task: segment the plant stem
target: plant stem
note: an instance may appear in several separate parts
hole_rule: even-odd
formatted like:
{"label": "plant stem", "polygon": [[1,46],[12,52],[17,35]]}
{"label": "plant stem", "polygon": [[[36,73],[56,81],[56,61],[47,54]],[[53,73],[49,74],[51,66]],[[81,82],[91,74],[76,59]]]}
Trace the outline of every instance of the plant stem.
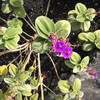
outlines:
{"label": "plant stem", "polygon": [[36,32],[35,28],[24,18],[25,22],[29,25],[34,32]]}
{"label": "plant stem", "polygon": [[42,81],[41,73],[41,69],[40,58],[40,54],[38,52],[38,65],[39,75],[40,81],[41,93],[41,100],[44,100],[44,94]]}
{"label": "plant stem", "polygon": [[57,96],[53,91],[44,84],[42,85],[46,88],[52,93],[56,96]]}
{"label": "plant stem", "polygon": [[1,20],[6,23],[7,23],[7,21],[1,17],[0,16],[0,20]]}
{"label": "plant stem", "polygon": [[51,0],[49,0],[48,3],[46,13],[45,17],[46,16],[48,15],[49,7],[50,9],[50,4]]}
{"label": "plant stem", "polygon": [[61,80],[60,76],[58,74],[55,63],[54,62],[50,55],[47,53],[46,53],[49,58],[51,61],[54,67],[58,80]]}
{"label": "plant stem", "polygon": [[22,72],[24,70],[30,59],[30,57],[33,51],[32,50],[30,51],[29,52],[25,60],[21,69],[20,68],[20,72]]}

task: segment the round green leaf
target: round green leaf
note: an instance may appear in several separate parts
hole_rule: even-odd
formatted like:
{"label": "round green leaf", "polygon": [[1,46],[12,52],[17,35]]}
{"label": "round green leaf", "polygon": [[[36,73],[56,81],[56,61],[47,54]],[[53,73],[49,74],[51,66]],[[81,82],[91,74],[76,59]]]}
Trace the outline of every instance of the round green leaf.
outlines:
{"label": "round green leaf", "polygon": [[10,64],[9,69],[9,73],[14,76],[15,76],[18,71],[18,69],[14,64]]}
{"label": "round green leaf", "polygon": [[73,91],[79,91],[81,88],[81,83],[80,79],[76,78],[74,82],[73,89]]}
{"label": "round green leaf", "polygon": [[96,37],[94,33],[90,32],[88,34],[88,40],[93,43],[95,42]]}
{"label": "round green leaf", "polygon": [[39,97],[38,93],[34,93],[30,98],[30,100],[38,100],[38,95]]}
{"label": "round green leaf", "polygon": [[96,30],[94,33],[96,37],[96,39],[100,39],[100,30]]}
{"label": "round green leaf", "polygon": [[71,99],[75,98],[76,94],[76,92],[72,91],[70,94],[70,98],[73,98]]}
{"label": "round green leaf", "polygon": [[96,13],[95,9],[91,8],[88,8],[87,12],[86,10],[86,16],[85,14],[86,18],[90,21],[93,21],[94,17],[96,16],[95,11]]}
{"label": "round green leaf", "polygon": [[70,60],[65,60],[65,65],[70,68],[74,68],[75,65],[70,62]]}
{"label": "round green leaf", "polygon": [[2,8],[1,9],[3,13],[7,14],[11,12],[12,10],[11,6],[7,3],[6,5],[6,3],[2,3]]}
{"label": "round green leaf", "polygon": [[73,64],[79,64],[81,59],[80,55],[76,52],[73,52],[71,57],[70,58],[70,62]]}
{"label": "round green leaf", "polygon": [[17,43],[20,39],[21,38],[17,35],[16,34],[15,38],[8,40],[5,41],[4,45],[7,49],[12,50],[17,49],[18,45],[18,43]]}
{"label": "round green leaf", "polygon": [[100,49],[100,39],[97,39],[95,42],[96,47],[99,49]]}
{"label": "round green leaf", "polygon": [[84,57],[81,62],[81,63],[83,66],[87,66],[89,62],[89,56]]}
{"label": "round green leaf", "polygon": [[23,7],[15,8],[14,7],[14,12],[18,17],[25,18],[26,14],[24,7],[22,6]]}
{"label": "round green leaf", "polygon": [[81,66],[80,65],[76,65],[73,69],[73,73],[76,73],[81,71]]}
{"label": "round green leaf", "polygon": [[12,27],[9,27],[6,31],[4,35],[3,34],[3,39],[6,40],[14,38],[18,33],[16,28]]}
{"label": "round green leaf", "polygon": [[23,0],[9,0],[10,4],[14,7],[19,7],[23,6],[24,3]]}
{"label": "round green leaf", "polygon": [[85,20],[85,15],[83,14],[78,14],[76,18],[77,21],[80,22],[84,22]]}
{"label": "round green leaf", "polygon": [[50,33],[55,33],[55,29],[54,22],[52,20],[45,16],[41,16],[37,17],[35,21],[35,25],[37,32],[39,35],[39,36],[43,37],[41,38],[50,39],[48,38],[50,35]]}
{"label": "round green leaf", "polygon": [[81,29],[84,31],[88,31],[91,25],[90,21],[86,21],[82,23],[81,24]]}
{"label": "round green leaf", "polygon": [[90,51],[94,48],[94,44],[93,44],[90,42],[85,42],[82,47],[83,50],[86,51]]}
{"label": "round green leaf", "polygon": [[29,72],[28,71],[24,71],[22,72],[21,72],[16,75],[16,79],[20,82],[25,82],[29,77]]}
{"label": "round green leaf", "polygon": [[15,85],[16,83],[13,78],[4,78],[5,83],[9,84],[10,85]]}
{"label": "round green leaf", "polygon": [[32,43],[32,49],[37,53],[41,53],[42,54],[48,51],[50,46],[51,45],[49,41],[44,39],[40,37],[37,37]]}
{"label": "round green leaf", "polygon": [[68,81],[64,80],[60,80],[58,83],[58,87],[60,88],[61,92],[66,93],[68,93],[70,88],[70,83]]}
{"label": "round green leaf", "polygon": [[79,40],[84,41],[88,41],[88,34],[86,33],[80,33],[78,36]]}
{"label": "round green leaf", "polygon": [[84,93],[81,91],[80,91],[76,94],[79,95],[81,97],[83,97]]}
{"label": "round green leaf", "polygon": [[57,33],[59,37],[66,36],[64,37],[68,37],[70,33],[71,29],[71,25],[70,25],[69,21],[63,20],[59,20],[61,21],[56,22],[55,26],[56,30],[55,34],[56,33]]}
{"label": "round green leaf", "polygon": [[87,9],[85,5],[81,3],[77,3],[75,7],[75,10],[79,13],[85,13]]}

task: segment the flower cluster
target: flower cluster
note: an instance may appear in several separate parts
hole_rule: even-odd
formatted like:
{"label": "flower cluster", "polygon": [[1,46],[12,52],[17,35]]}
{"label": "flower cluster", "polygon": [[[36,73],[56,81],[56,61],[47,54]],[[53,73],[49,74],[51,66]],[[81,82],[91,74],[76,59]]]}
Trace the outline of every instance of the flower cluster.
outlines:
{"label": "flower cluster", "polygon": [[66,60],[66,58],[70,58],[70,57],[72,54],[72,46],[71,48],[69,44],[70,44],[68,41],[68,39],[66,39],[63,37],[62,36],[59,40],[57,36],[58,35],[55,35],[51,34],[50,38],[52,41],[53,50],[57,52],[58,53],[60,53]]}

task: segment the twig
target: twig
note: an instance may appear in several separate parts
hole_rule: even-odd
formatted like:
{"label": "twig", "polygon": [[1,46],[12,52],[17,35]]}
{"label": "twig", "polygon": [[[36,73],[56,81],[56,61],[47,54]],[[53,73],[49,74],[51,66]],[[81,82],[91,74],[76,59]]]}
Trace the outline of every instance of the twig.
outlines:
{"label": "twig", "polygon": [[30,59],[30,57],[33,51],[31,51],[33,50],[29,51],[29,53],[26,58],[21,69],[20,70],[21,73],[25,68],[25,67],[28,63]]}
{"label": "twig", "polygon": [[56,92],[54,92],[44,84],[42,85],[46,88],[52,93],[56,96],[58,96],[54,93]]}
{"label": "twig", "polygon": [[24,31],[23,32],[24,34],[33,39],[33,36],[30,35]]}
{"label": "twig", "polygon": [[34,32],[36,32],[35,28],[33,27],[32,26],[24,17],[25,22],[29,25]]}
{"label": "twig", "polygon": [[0,56],[1,56],[8,53],[16,52],[24,49],[28,47],[29,45],[29,43],[26,44],[26,42],[24,47],[23,45],[25,44],[22,45],[23,47],[20,46],[20,48],[15,50],[8,50],[1,52],[0,51]]}
{"label": "twig", "polygon": [[47,53],[46,53],[49,58],[51,61],[54,67],[56,74],[58,79],[61,80],[60,76],[58,74],[55,63],[54,62],[50,55]]}
{"label": "twig", "polygon": [[36,77],[36,75],[35,77],[36,69],[36,56],[34,59],[34,64],[33,62],[34,68],[34,81]]}
{"label": "twig", "polygon": [[24,36],[20,34],[20,35],[25,41],[29,42],[29,40],[24,37]]}
{"label": "twig", "polygon": [[28,15],[27,13],[27,18],[28,18],[33,27],[35,27],[32,21]]}
{"label": "twig", "polygon": [[50,4],[51,0],[49,0],[48,3],[46,13],[45,17],[46,16],[48,15],[49,7],[50,9]]}
{"label": "twig", "polygon": [[42,81],[41,73],[41,69],[40,58],[40,54],[38,52],[38,65],[39,75],[40,81],[41,93],[41,100],[44,100],[44,94]]}
{"label": "twig", "polygon": [[0,16],[0,20],[1,20],[6,23],[7,23],[7,21],[1,17]]}
{"label": "twig", "polygon": [[14,59],[6,66],[8,66],[18,59],[23,52],[25,52],[26,49],[23,51]]}

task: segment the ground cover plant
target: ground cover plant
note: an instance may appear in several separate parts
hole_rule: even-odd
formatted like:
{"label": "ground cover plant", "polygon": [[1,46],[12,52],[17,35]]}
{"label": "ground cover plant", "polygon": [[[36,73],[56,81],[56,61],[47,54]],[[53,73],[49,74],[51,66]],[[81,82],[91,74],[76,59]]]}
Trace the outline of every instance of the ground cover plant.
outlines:
{"label": "ground cover plant", "polygon": [[[49,91],[50,91],[50,95],[56,99],[54,100],[72,100],[70,99],[82,100],[82,98],[84,94],[81,90],[81,80],[78,78],[75,79],[73,83],[72,83],[67,80],[61,79],[61,78],[56,67],[56,62],[53,61],[52,55],[58,59],[62,59],[65,64],[66,67],[70,68],[73,74],[74,73],[82,72],[86,72],[91,75],[95,78],[97,78],[98,74],[96,71],[88,67],[89,62],[90,58],[89,56],[82,56],[74,49],[80,48],[84,52],[89,52],[95,49],[100,49],[100,30],[96,30],[93,32],[89,31],[90,27],[91,27],[91,23],[95,17],[99,12],[96,12],[95,9],[91,8],[87,8],[84,4],[80,3],[77,3],[74,10],[70,10],[68,13],[68,18],[65,19],[67,20],[60,20],[56,22],[49,18],[46,12],[46,16],[40,15],[42,16],[38,16],[35,20],[35,25],[33,24],[23,6],[24,2],[23,0],[2,0],[2,7],[1,9],[4,14],[11,14],[11,18],[8,20],[3,19],[5,18],[0,17],[0,18],[4,23],[4,25],[0,25],[0,56],[8,53],[15,52],[19,52],[19,54],[16,58],[11,61],[6,65],[5,64],[0,66],[0,80],[2,80],[7,86],[7,87],[6,91],[0,90],[0,96],[1,100],[44,100],[45,93],[44,88],[46,88],[48,92]],[[41,55],[47,55],[53,66],[54,67],[49,70],[54,70],[56,77],[57,75],[58,83],[57,88],[59,92],[58,94],[47,86],[46,85],[45,78],[49,78],[46,75],[42,73],[41,60],[45,59],[41,59]],[[25,32],[23,28],[25,25],[24,21],[31,27],[33,31],[32,35],[28,34],[30,33]],[[75,42],[71,41],[71,36],[75,36],[77,37]],[[33,63],[29,65],[28,64],[30,61],[31,57],[33,58],[31,62]],[[25,18],[25,17],[29,17],[29,23]],[[24,43],[20,40],[24,38]],[[16,59],[20,59],[17,63],[13,63],[17,61],[18,60]],[[24,57],[20,56],[24,53]],[[48,64],[46,61],[44,62]],[[58,67],[62,67],[64,66],[60,66]]]}

